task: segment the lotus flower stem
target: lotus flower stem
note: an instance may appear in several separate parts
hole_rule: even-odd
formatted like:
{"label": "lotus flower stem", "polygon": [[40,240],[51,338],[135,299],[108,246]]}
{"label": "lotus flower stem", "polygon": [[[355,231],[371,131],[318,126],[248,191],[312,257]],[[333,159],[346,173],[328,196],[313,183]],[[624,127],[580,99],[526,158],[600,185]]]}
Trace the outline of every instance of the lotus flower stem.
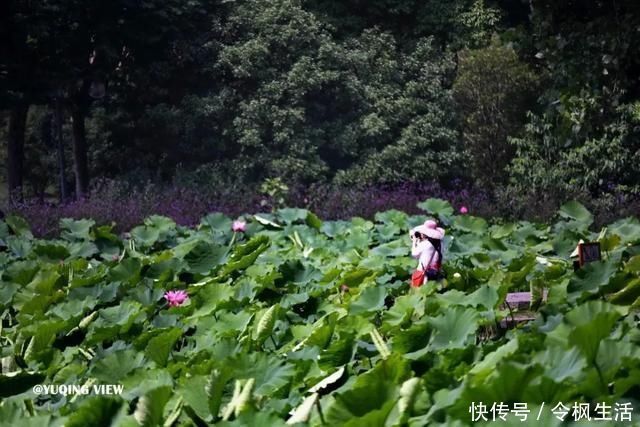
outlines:
{"label": "lotus flower stem", "polygon": [[316,404],[320,418],[322,424],[324,425],[326,424],[322,410],[320,402],[320,400],[319,398],[316,402]]}

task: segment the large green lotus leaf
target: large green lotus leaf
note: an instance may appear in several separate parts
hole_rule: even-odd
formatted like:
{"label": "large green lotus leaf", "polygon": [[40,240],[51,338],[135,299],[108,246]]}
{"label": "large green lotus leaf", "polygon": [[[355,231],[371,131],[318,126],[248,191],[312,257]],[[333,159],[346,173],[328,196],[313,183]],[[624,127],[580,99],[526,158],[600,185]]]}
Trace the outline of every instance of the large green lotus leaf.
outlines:
{"label": "large green lotus leaf", "polygon": [[19,258],[27,258],[30,253],[32,249],[32,241],[27,239],[23,237],[15,236],[10,236],[5,239],[5,243],[9,251],[14,257]]}
{"label": "large green lotus leaf", "polygon": [[255,378],[254,393],[257,396],[263,396],[268,397],[289,384],[296,373],[295,368],[291,363],[284,363],[272,358],[259,358],[250,367],[237,374],[236,378]]}
{"label": "large green lotus leaf", "polygon": [[136,244],[142,247],[149,247],[156,243],[160,237],[160,232],[158,228],[146,226],[138,226],[132,229],[130,233]]}
{"label": "large green lotus leaf", "polygon": [[[185,403],[203,420],[208,420],[212,415],[209,405],[209,400],[207,390],[208,377],[204,375],[195,375],[184,380],[177,392],[182,398]],[[217,410],[215,415],[217,416]]]}
{"label": "large green lotus leaf", "polygon": [[0,307],[5,306],[10,304],[14,296],[19,288],[19,285],[15,283],[4,282],[0,282]]}
{"label": "large green lotus leaf", "polygon": [[307,292],[302,292],[300,293],[288,294],[283,297],[280,301],[280,306],[285,309],[287,309],[299,304],[305,303],[305,302],[309,301],[310,297]]}
{"label": "large green lotus leaf", "polygon": [[412,323],[408,329],[404,329],[391,335],[390,343],[394,352],[404,354],[405,359],[412,360],[418,360],[425,356],[429,351],[428,343],[432,333],[430,326],[425,317],[422,320]]}
{"label": "large green lotus leaf", "polygon": [[157,228],[162,232],[171,232],[175,231],[176,225],[175,221],[169,217],[158,215],[152,215],[144,220],[144,224],[148,226]]}
{"label": "large green lotus leaf", "polygon": [[339,315],[335,312],[328,315],[319,321],[317,326],[313,328],[312,332],[309,334],[307,338],[303,340],[305,346],[316,346],[321,349],[325,348],[329,345],[332,336],[334,332],[336,323]]}
{"label": "large green lotus leaf", "polygon": [[29,313],[35,313],[44,309],[48,303],[52,301],[53,295],[59,280],[62,278],[54,267],[50,266],[37,272],[29,284],[20,290],[14,297],[14,307],[20,310],[22,314]]}
{"label": "large green lotus leaf", "polygon": [[34,277],[40,268],[40,265],[36,262],[31,260],[25,261],[20,260],[12,263],[4,270],[3,275],[4,279],[24,286],[28,284]]}
{"label": "large green lotus leaf", "polygon": [[508,358],[518,350],[518,341],[514,339],[499,347],[494,351],[485,356],[481,361],[475,364],[469,372],[470,375],[473,375],[475,381],[481,380],[485,378],[494,371],[495,367],[502,361]]}
{"label": "large green lotus leaf", "polygon": [[151,279],[145,278],[141,283],[142,286],[130,288],[132,289],[128,291],[128,294],[132,300],[140,303],[145,306],[150,306],[155,304],[163,297],[164,291],[163,289],[153,288],[153,282]]}
{"label": "large green lotus leaf", "polygon": [[620,341],[610,338],[604,338],[598,349],[598,353],[596,357],[596,362],[605,382],[608,384],[615,379],[617,373],[622,370],[626,375],[627,367],[637,365],[636,361],[640,360],[640,346],[630,342]]}
{"label": "large green lotus leaf", "polygon": [[371,221],[367,219],[360,217],[352,217],[351,220],[350,231],[356,230],[363,231],[369,231],[373,229],[375,224]]}
{"label": "large green lotus leaf", "polygon": [[203,242],[198,242],[198,244],[190,251],[185,255],[184,259],[188,267],[189,272],[200,274],[208,274],[212,269],[225,262],[228,249],[225,247],[220,246]]}
{"label": "large green lotus leaf", "polygon": [[142,265],[140,261],[136,258],[125,258],[114,267],[110,269],[108,277],[110,281],[116,281],[133,284],[139,282]]}
{"label": "large green lotus leaf", "polygon": [[4,221],[15,235],[21,237],[28,239],[32,239],[33,237],[29,225],[25,219],[21,217],[14,215],[8,215],[4,220]]}
{"label": "large green lotus leaf", "polygon": [[65,259],[70,256],[68,249],[64,245],[60,244],[53,243],[47,242],[48,243],[38,242],[33,248],[33,253],[41,259],[45,261],[52,262],[59,262]]}
{"label": "large green lotus leaf", "polygon": [[473,234],[464,234],[452,238],[450,245],[443,256],[454,259],[458,256],[469,256],[478,253],[482,253],[487,252],[483,246],[483,239]]}
{"label": "large green lotus leaf", "polygon": [[492,225],[489,229],[490,235],[495,239],[503,239],[510,236],[512,232],[516,229],[516,224],[512,223],[507,223],[503,224],[499,224]]}
{"label": "large green lotus leaf", "polygon": [[538,353],[534,356],[533,361],[543,367],[545,376],[557,382],[561,382],[569,378],[577,381],[581,377],[583,369],[588,365],[578,349],[572,348],[568,350],[559,346],[548,346],[543,353]]}
{"label": "large green lotus leaf", "polygon": [[54,425],[51,421],[53,414],[29,416],[27,416],[27,411],[23,403],[21,406],[18,401],[6,400],[0,408],[0,427],[49,427]]}
{"label": "large green lotus leaf", "polygon": [[371,235],[365,231],[357,229],[352,229],[343,241],[345,250],[353,249],[360,250],[368,248],[371,241]]}
{"label": "large green lotus leaf", "polygon": [[553,249],[555,253],[564,258],[569,258],[569,255],[573,252],[577,245],[579,241],[584,237],[580,234],[570,230],[563,230],[554,234],[552,241]]}
{"label": "large green lotus leaf", "polygon": [[640,242],[640,220],[637,218],[629,218],[620,220],[608,226],[608,233],[619,236],[623,244],[636,243]]}
{"label": "large green lotus leaf", "polygon": [[[391,415],[392,410],[396,404],[396,400],[390,400],[385,402],[381,408],[371,411],[360,417],[353,417],[343,424],[343,426],[348,427],[370,426],[375,427],[385,427]],[[346,412],[344,415],[349,416]]]}
{"label": "large green lotus leaf", "polygon": [[221,213],[211,213],[202,218],[200,224],[199,229],[206,229],[219,232],[226,233],[231,230],[232,220],[225,215]]}
{"label": "large green lotus leaf", "polygon": [[144,355],[131,349],[125,349],[110,353],[96,361],[91,370],[91,375],[100,381],[105,383],[114,384],[124,378],[130,373],[136,369],[144,365]]}
{"label": "large green lotus leaf", "polygon": [[242,413],[235,419],[232,422],[226,421],[219,422],[214,425],[224,427],[259,427],[263,426],[274,427],[286,427],[287,425],[283,419],[276,414],[267,411],[261,410],[257,412],[251,409],[249,409]]}
{"label": "large green lotus leaf", "polygon": [[269,237],[261,235],[254,237],[246,243],[235,247],[226,264],[222,269],[221,275],[225,276],[235,271],[245,269],[254,263],[258,256],[269,248]]}
{"label": "large green lotus leaf", "polygon": [[611,260],[605,260],[605,261],[589,263],[575,273],[568,286],[567,291],[571,300],[574,301],[586,295],[590,295],[598,293],[601,289],[608,285],[610,280],[614,275],[617,270],[618,265]]}
{"label": "large green lotus leaf", "polygon": [[331,238],[335,237],[345,232],[347,228],[345,224],[337,221],[325,221],[320,228],[320,231],[326,235]]}
{"label": "large green lotus leaf", "polygon": [[377,212],[374,217],[375,221],[380,222],[386,224],[392,224],[402,229],[406,229],[406,222],[408,217],[406,213],[393,209],[387,211],[381,212]]}
{"label": "large green lotus leaf", "polygon": [[319,367],[326,371],[329,371],[337,366],[345,365],[351,362],[355,352],[355,333],[341,333],[337,339],[332,341],[332,343],[325,349],[320,352],[320,356],[318,361]]}
{"label": "large green lotus leaf", "polygon": [[[465,420],[469,420],[469,409],[472,402],[484,402],[490,405],[494,402],[527,402],[524,397],[528,386],[532,380],[539,376],[541,368],[518,364],[511,362],[508,362],[497,365],[493,373],[481,380],[475,378],[471,381],[465,383],[463,391],[461,395],[448,411],[449,414],[459,419]],[[539,403],[533,402],[529,401],[529,403]]]}
{"label": "large green lotus leaf", "polygon": [[419,307],[422,300],[420,295],[414,293],[406,295],[403,295],[395,299],[394,304],[391,308],[383,313],[383,331],[388,331],[406,324],[409,322],[414,313]]}
{"label": "large green lotus leaf", "polygon": [[457,216],[454,218],[452,226],[457,230],[477,234],[483,234],[487,232],[488,226],[487,221],[482,218],[478,217],[463,215],[465,216]]}
{"label": "large green lotus leaf", "polygon": [[180,259],[182,259],[191,251],[197,246],[201,243],[206,241],[200,237],[192,237],[181,241],[180,243],[168,250],[160,252],[156,252],[153,256],[154,260],[160,258],[164,260],[173,257]]}
{"label": "large green lotus leaf", "polygon": [[144,316],[140,303],[129,301],[123,301],[118,306],[101,309],[98,313],[98,318],[90,325],[87,340],[93,343],[114,338],[120,333],[126,333],[137,318]]}
{"label": "large green lotus leaf", "polygon": [[383,308],[386,295],[387,295],[386,289],[382,287],[368,287],[363,289],[358,298],[350,304],[349,312],[351,315],[355,315],[377,311]]}
{"label": "large green lotus leaf", "polygon": [[498,292],[493,286],[483,285],[476,290],[470,295],[468,297],[465,305],[469,305],[475,307],[481,306],[485,307],[489,309],[493,309],[498,301],[499,297]]}
{"label": "large green lotus leaf", "polygon": [[99,240],[109,241],[120,245],[121,241],[119,237],[113,232],[114,224],[114,223],[108,225],[101,225],[94,228],[94,236],[96,241]]}
{"label": "large green lotus leaf", "polygon": [[626,314],[626,309],[599,300],[588,302],[576,307],[565,316],[566,321],[574,328],[569,337],[569,342],[577,347],[584,355],[589,363],[593,362],[597,354],[599,345],[603,339],[609,336],[615,323],[622,315]]}
{"label": "large green lotus leaf", "polygon": [[614,235],[608,234],[610,235],[606,235],[599,240],[601,247],[601,251],[605,253],[609,253],[615,251],[620,245],[622,240],[620,236]]}
{"label": "large green lotus leaf", "polygon": [[252,320],[254,316],[246,311],[241,311],[237,313],[223,312],[217,315],[217,319],[212,319],[211,331],[221,337],[235,337],[240,332],[244,331]]}
{"label": "large green lotus leaf", "polygon": [[440,219],[444,219],[452,216],[454,211],[453,208],[449,202],[441,199],[431,198],[423,202],[417,204],[417,207],[433,215],[439,215]]}
{"label": "large green lotus leaf", "polygon": [[97,299],[88,298],[83,300],[73,299],[68,299],[57,304],[48,310],[48,314],[51,314],[65,321],[76,318],[80,318],[87,311],[93,309],[98,302]]}
{"label": "large green lotus leaf", "polygon": [[329,425],[341,425],[355,418],[363,417],[371,412],[382,410],[382,413],[373,415],[376,420],[385,419],[399,395],[399,386],[409,375],[409,367],[407,362],[398,355],[393,355],[388,358],[379,362],[374,368],[363,374],[359,375],[347,390],[334,392],[335,399],[327,409],[326,420]]}
{"label": "large green lotus leaf", "polygon": [[640,278],[630,280],[625,287],[617,292],[609,296],[609,301],[615,304],[625,305],[629,305],[633,304],[636,299],[640,297]]}
{"label": "large green lotus leaf", "polygon": [[560,208],[559,213],[560,217],[578,222],[587,227],[593,223],[593,215],[580,203],[576,201],[571,201],[566,203]]}
{"label": "large green lotus leaf", "polygon": [[147,392],[139,399],[133,414],[134,417],[140,426],[145,427],[154,427],[160,425],[163,419],[164,407],[170,398],[173,390],[167,386],[161,386]]}
{"label": "large green lotus leaf", "polygon": [[624,395],[631,389],[637,386],[640,382],[640,368],[633,368],[629,370],[628,375],[617,379],[614,383],[614,388],[616,395],[620,396]]}
{"label": "large green lotus leaf", "polygon": [[144,354],[151,360],[152,360],[160,367],[166,366],[168,358],[176,342],[183,334],[182,330],[178,328],[170,328],[170,329],[152,338],[148,343]]}
{"label": "large green lotus leaf", "polygon": [[275,215],[267,213],[261,213],[253,216],[256,222],[257,223],[251,223],[247,226],[247,230],[248,234],[253,235],[258,232],[261,232],[261,234],[265,234],[271,238],[275,238],[279,230],[280,230],[284,227],[276,221]]}
{"label": "large green lotus leaf", "polygon": [[364,268],[360,268],[350,271],[342,276],[341,282],[346,285],[353,288],[357,287],[362,284],[365,279],[373,274],[371,270]]}
{"label": "large green lotus leaf", "polygon": [[379,242],[388,242],[396,238],[397,235],[401,233],[401,228],[393,224],[377,224],[375,228],[375,236]]}
{"label": "large green lotus leaf", "polygon": [[305,220],[306,225],[307,225],[313,229],[317,230],[321,230],[320,229],[323,223],[320,219],[316,214],[312,212],[308,212],[307,216]]}
{"label": "large green lotus leaf", "polygon": [[626,272],[635,273],[639,273],[640,271],[640,255],[638,255],[631,257],[626,263],[624,268]]}
{"label": "large green lotus leaf", "polygon": [[22,393],[31,389],[34,385],[42,383],[46,376],[38,372],[34,372],[20,371],[22,372],[17,372],[5,374],[0,374],[0,398],[4,398]]}
{"label": "large green lotus leaf", "polygon": [[517,224],[517,228],[512,232],[510,238],[513,242],[528,246],[533,246],[538,244],[542,241],[547,239],[548,235],[548,227],[543,228],[540,226],[526,221],[522,221]]}
{"label": "large green lotus leaf", "polygon": [[99,253],[98,248],[95,243],[88,241],[77,241],[69,243],[68,248],[71,258],[90,258]]}
{"label": "large green lotus leaf", "polygon": [[119,398],[103,396],[96,396],[83,401],[81,405],[73,411],[64,424],[67,427],[107,426],[114,425],[114,421],[122,416],[124,409],[124,402]]}
{"label": "large green lotus leaf", "polygon": [[92,240],[91,232],[91,228],[95,225],[95,221],[88,219],[82,219],[78,220],[70,218],[62,218],[60,221],[61,237],[66,240],[70,241],[79,240]]}
{"label": "large green lotus leaf", "polygon": [[196,298],[198,302],[198,309],[191,315],[190,319],[197,319],[197,318],[210,315],[213,311],[217,309],[219,305],[225,302],[230,301],[234,294],[234,289],[230,285],[222,283],[215,283],[215,282],[204,286],[197,291]]}
{"label": "large green lotus leaf", "polygon": [[124,399],[130,401],[160,386],[173,386],[173,379],[170,373],[163,369],[149,369],[145,367],[140,367],[118,382],[125,388],[121,396]]}
{"label": "large green lotus leaf", "polygon": [[293,208],[284,208],[280,209],[276,212],[276,216],[287,224],[291,224],[295,222],[301,222],[305,221],[309,213],[309,211],[305,209]]}
{"label": "large green lotus leaf", "polygon": [[456,306],[445,311],[443,315],[430,319],[430,323],[434,329],[435,333],[430,343],[430,347],[437,350],[448,348],[463,348],[475,340],[475,332],[477,328],[479,317],[476,310]]}
{"label": "large green lotus leaf", "polygon": [[[515,412],[511,411],[506,418],[507,421],[502,421],[498,416],[494,422],[490,410],[493,401],[490,403],[488,408],[489,412],[487,417],[488,421],[477,422],[473,424],[474,426],[491,427],[496,427],[496,425],[502,425],[508,427],[538,427],[542,426],[547,427],[560,427],[565,425],[551,410],[553,406],[557,404],[560,400],[553,400],[554,403],[549,407],[550,400],[544,400],[545,405],[529,404],[527,406],[528,413],[526,419],[522,417],[517,416]],[[612,427],[609,423],[602,421],[597,421],[597,427]],[[593,424],[587,423],[576,422],[569,425],[574,426],[581,426],[588,427]],[[571,412],[566,418],[566,420],[572,420]],[[447,427],[451,427],[454,425],[447,422]],[[565,406],[568,404],[565,399]],[[569,404],[570,409],[573,407]]]}
{"label": "large green lotus leaf", "polygon": [[401,242],[397,241],[392,242],[377,246],[370,251],[370,255],[376,255],[382,257],[390,257],[394,258],[396,257],[405,256],[409,254],[409,247]]}

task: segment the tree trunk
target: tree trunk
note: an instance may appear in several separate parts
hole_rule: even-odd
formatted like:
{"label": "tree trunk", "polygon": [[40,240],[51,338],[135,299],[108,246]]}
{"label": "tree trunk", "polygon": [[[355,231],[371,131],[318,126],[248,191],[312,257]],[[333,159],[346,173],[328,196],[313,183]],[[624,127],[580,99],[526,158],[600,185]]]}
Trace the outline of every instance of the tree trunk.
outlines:
{"label": "tree trunk", "polygon": [[24,149],[25,129],[27,116],[29,108],[29,104],[18,104],[10,112],[7,148],[8,189],[10,201],[18,201],[22,200]]}
{"label": "tree trunk", "polygon": [[79,199],[85,196],[88,190],[89,183],[86,136],[85,129],[85,115],[82,109],[75,106],[71,108],[73,143],[73,154],[75,178],[75,182],[76,198]]}
{"label": "tree trunk", "polygon": [[65,159],[63,135],[62,125],[63,117],[63,112],[60,99],[59,98],[55,100],[54,119],[54,131],[57,150],[59,175],[60,197],[61,203],[67,200],[67,189],[65,175]]}

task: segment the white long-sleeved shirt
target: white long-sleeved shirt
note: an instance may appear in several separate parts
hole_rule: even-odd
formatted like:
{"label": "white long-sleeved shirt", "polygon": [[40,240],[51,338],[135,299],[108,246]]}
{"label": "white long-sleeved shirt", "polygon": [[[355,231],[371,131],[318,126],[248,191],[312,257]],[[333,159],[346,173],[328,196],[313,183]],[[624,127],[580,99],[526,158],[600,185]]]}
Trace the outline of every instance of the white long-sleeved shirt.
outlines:
{"label": "white long-sleeved shirt", "polygon": [[433,266],[435,268],[436,265],[440,263],[440,258],[435,248],[427,239],[420,241],[414,238],[411,253],[414,258],[418,258],[418,265],[417,269],[422,270],[426,270],[429,266]]}

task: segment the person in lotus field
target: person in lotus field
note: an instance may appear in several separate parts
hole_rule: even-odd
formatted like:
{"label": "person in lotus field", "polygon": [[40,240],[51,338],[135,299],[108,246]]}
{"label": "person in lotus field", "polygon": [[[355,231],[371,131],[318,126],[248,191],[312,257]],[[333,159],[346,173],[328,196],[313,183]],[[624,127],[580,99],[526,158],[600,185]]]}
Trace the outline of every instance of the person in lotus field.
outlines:
{"label": "person in lotus field", "polygon": [[441,270],[443,257],[442,248],[442,243],[445,233],[444,229],[438,226],[436,222],[432,220],[427,220],[424,224],[413,228],[410,232],[412,243],[411,253],[414,258],[418,258],[418,265],[412,276],[411,286],[416,288],[421,286],[429,280],[439,280],[442,276]]}

